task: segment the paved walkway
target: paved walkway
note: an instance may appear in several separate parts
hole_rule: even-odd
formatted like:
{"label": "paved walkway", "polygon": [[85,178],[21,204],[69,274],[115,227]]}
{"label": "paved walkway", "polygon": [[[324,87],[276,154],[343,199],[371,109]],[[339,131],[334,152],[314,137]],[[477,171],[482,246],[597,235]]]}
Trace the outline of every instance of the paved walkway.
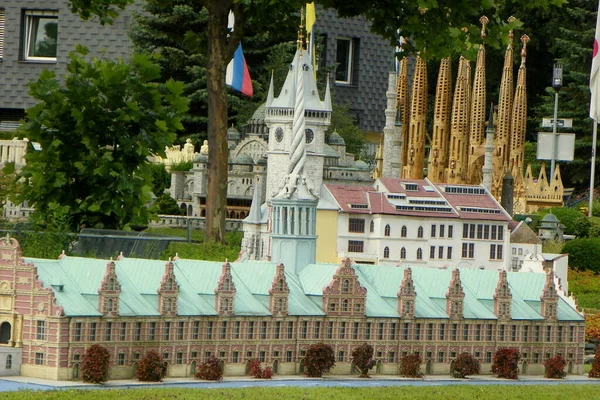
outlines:
{"label": "paved walkway", "polygon": [[376,375],[369,379],[362,379],[355,376],[333,375],[328,375],[322,378],[308,378],[301,376],[289,376],[276,376],[270,380],[259,380],[245,376],[224,378],[222,382],[200,381],[193,378],[167,378],[162,382],[154,383],[140,382],[136,380],[112,380],[101,385],[87,384],[71,381],[57,381],[19,376],[11,377],[3,377],[0,381],[0,392],[24,390],[55,390],[78,389],[107,389],[143,387],[172,387],[176,386],[182,388],[228,388],[293,386],[302,387],[373,387],[396,386],[432,386],[455,385],[526,385],[593,384],[600,384],[600,380],[587,378],[587,375],[569,375],[563,380],[547,379],[541,376],[533,376],[525,375],[516,380],[509,380],[501,379],[488,375],[475,376],[469,379],[455,379],[447,375],[437,375],[427,376],[422,379],[404,378],[392,375]]}

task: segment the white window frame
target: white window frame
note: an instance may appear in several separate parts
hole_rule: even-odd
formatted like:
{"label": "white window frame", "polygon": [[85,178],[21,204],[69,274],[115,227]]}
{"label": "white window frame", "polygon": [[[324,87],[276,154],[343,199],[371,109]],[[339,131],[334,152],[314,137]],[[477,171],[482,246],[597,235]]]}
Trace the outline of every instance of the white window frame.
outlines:
{"label": "white window frame", "polygon": [[[34,23],[33,25],[33,20],[40,18],[56,19],[58,24],[58,10],[24,10],[24,31],[23,54],[23,59],[27,61],[56,61],[57,57],[49,57],[29,56]],[[58,45],[57,47],[57,53],[58,51]],[[58,43],[58,36],[57,41]]]}
{"label": "white window frame", "polygon": [[355,49],[354,48],[354,42],[353,38],[341,36],[336,38],[336,64],[337,62],[337,57],[338,45],[340,41],[347,41],[349,44],[348,49],[348,53],[346,69],[347,73],[346,74],[346,79],[338,79],[337,74],[337,70],[335,77],[336,78],[335,82],[338,84],[342,84],[351,85],[352,83],[353,70],[354,56]]}

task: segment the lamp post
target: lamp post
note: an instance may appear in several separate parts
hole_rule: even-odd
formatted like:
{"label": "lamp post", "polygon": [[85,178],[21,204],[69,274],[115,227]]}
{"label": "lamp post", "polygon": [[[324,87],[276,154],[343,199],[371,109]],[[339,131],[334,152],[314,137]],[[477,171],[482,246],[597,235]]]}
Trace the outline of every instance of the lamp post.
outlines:
{"label": "lamp post", "polygon": [[558,146],[557,141],[557,123],[558,101],[558,93],[562,86],[563,69],[562,64],[554,64],[553,70],[553,74],[552,87],[554,88],[555,92],[554,112],[553,123],[552,148],[551,158],[550,177],[550,182],[552,183],[554,177],[555,165],[556,151]]}

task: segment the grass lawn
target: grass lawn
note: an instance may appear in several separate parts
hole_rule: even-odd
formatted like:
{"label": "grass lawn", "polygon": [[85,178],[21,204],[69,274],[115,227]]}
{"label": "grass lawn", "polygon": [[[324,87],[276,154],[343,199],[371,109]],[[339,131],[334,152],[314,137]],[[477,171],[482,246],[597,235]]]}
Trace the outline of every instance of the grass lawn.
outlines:
{"label": "grass lawn", "polygon": [[550,386],[511,386],[501,385],[479,386],[463,385],[455,386],[395,387],[360,388],[255,388],[233,389],[185,389],[169,388],[135,389],[48,391],[33,392],[29,391],[20,392],[2,393],[1,398],[6,399],[48,400],[55,399],[104,400],[121,399],[134,400],[175,399],[179,400],[194,399],[242,399],[246,400],[285,399],[355,399],[359,400],[370,399],[479,399],[492,400],[496,399],[559,400],[579,398],[584,399],[597,398],[598,386],[593,384],[577,385],[568,385]]}

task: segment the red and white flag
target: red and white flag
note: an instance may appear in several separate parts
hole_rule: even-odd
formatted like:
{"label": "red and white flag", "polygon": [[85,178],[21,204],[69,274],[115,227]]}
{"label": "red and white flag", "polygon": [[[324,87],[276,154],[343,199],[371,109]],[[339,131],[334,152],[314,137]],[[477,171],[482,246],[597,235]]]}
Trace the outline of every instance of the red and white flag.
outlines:
{"label": "red and white flag", "polygon": [[600,57],[599,53],[600,35],[600,3],[597,18],[593,51],[593,56],[590,80],[591,101],[590,102],[590,118],[594,119],[596,122],[600,122]]}

